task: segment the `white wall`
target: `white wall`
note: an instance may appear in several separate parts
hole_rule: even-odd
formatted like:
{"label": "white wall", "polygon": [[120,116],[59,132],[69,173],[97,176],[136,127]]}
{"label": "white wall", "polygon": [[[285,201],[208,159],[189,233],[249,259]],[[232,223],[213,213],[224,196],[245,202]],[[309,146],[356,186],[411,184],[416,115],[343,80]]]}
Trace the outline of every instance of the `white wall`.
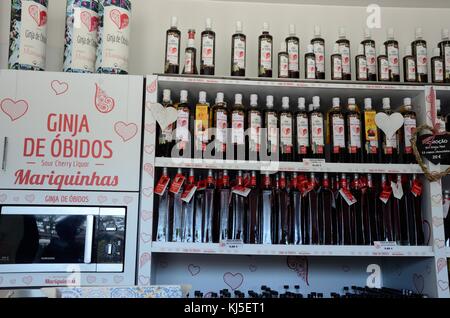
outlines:
{"label": "white wall", "polygon": [[[278,52],[279,44],[287,35],[289,23],[296,23],[303,52],[313,35],[314,24],[321,24],[323,36],[326,38],[327,60],[328,65],[332,45],[337,38],[338,26],[346,26],[349,39],[352,41],[352,54],[356,53],[358,44],[362,39],[367,16],[365,7],[322,6],[234,2],[228,1],[221,2],[206,0],[132,0],[133,7],[130,70],[131,74],[146,74],[163,71],[165,31],[169,26],[171,15],[178,15],[183,36],[183,50],[186,44],[187,32],[188,28],[196,28],[198,35],[204,28],[205,17],[212,17],[217,37],[217,75],[229,75],[231,36],[234,32],[235,20],[244,21],[244,30],[248,38],[248,76],[257,76],[257,38],[261,31],[263,21],[269,21],[275,41],[274,49]],[[415,26],[422,26],[430,48],[435,46],[440,39],[440,28],[445,27],[450,28],[450,9],[382,8],[382,29],[372,31],[377,44],[385,40],[386,28],[393,26],[396,30],[396,37],[400,42],[402,55],[406,44],[413,40]],[[49,0],[49,41],[48,70],[59,71],[62,64],[62,53],[64,42],[65,0]],[[0,68],[6,68],[9,25],[10,0],[1,0],[0,5]],[[329,72],[327,64],[327,76]]]}

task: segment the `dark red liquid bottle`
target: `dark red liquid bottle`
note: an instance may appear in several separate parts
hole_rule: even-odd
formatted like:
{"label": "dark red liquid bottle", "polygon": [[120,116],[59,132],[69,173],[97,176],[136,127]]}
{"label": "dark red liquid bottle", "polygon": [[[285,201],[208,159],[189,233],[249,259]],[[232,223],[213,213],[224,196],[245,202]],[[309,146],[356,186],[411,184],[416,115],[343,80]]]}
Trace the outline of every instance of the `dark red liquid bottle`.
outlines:
{"label": "dark red liquid bottle", "polygon": [[269,24],[264,22],[263,29],[263,33],[259,36],[258,63],[258,77],[272,77],[273,65],[273,37],[269,33]]}
{"label": "dark red liquid bottle", "polygon": [[377,59],[376,44],[374,40],[372,39],[370,29],[365,29],[365,35],[364,39],[361,43],[363,46],[363,51],[367,61],[368,79],[370,81],[376,81],[377,79]]}
{"label": "dark red liquid bottle", "polygon": [[273,244],[273,233],[272,222],[274,212],[275,202],[274,191],[272,185],[272,183],[269,172],[263,175],[263,183],[261,193],[261,207],[260,230],[260,234],[261,236],[260,243],[265,245],[269,244]]}
{"label": "dark red liquid bottle", "polygon": [[291,181],[291,186],[290,197],[291,201],[290,203],[292,211],[292,220],[293,240],[293,244],[300,245],[305,244],[303,239],[304,235],[303,230],[304,206],[304,200],[302,194],[299,189],[300,189],[300,185],[299,180],[297,173],[293,173]]}
{"label": "dark red liquid bottle", "polygon": [[216,192],[215,182],[212,170],[208,170],[208,175],[206,181],[206,188],[204,191],[205,195],[204,204],[204,209],[205,219],[203,233],[204,231],[204,243],[214,243],[214,233],[219,230],[216,226],[215,214]]}
{"label": "dark red liquid bottle", "polygon": [[293,161],[293,153],[294,149],[293,142],[293,115],[289,108],[290,108],[289,101],[289,97],[283,97],[282,102],[282,110],[280,113],[280,157],[281,161],[290,162],[288,161]]}
{"label": "dark red liquid bottle", "polygon": [[339,30],[339,38],[336,42],[339,46],[339,51],[342,57],[342,67],[343,79],[346,80],[351,80],[352,78],[351,61],[351,57],[350,42],[346,37],[346,32],[345,28],[341,27]]}
{"label": "dark red liquid bottle", "polygon": [[[183,202],[183,238],[184,242],[191,243],[195,240],[194,234],[195,218],[195,207],[196,201],[193,199],[188,202]],[[194,170],[190,169],[189,177],[185,186],[185,192],[187,187],[192,187],[196,185],[195,180]]]}
{"label": "dark red liquid bottle", "polygon": [[191,29],[188,32],[188,42],[187,47],[185,53],[185,65],[183,70],[183,74],[194,75],[194,74],[198,74],[197,63],[197,51],[195,47],[195,30]]}
{"label": "dark red liquid bottle", "polygon": [[325,41],[323,38],[322,39],[320,26],[316,25],[314,29],[314,37],[311,41],[311,45],[313,45],[313,51],[315,55],[316,77],[318,79],[325,79]]}
{"label": "dark red liquid bottle", "polygon": [[362,245],[373,245],[374,241],[378,240],[378,230],[376,216],[376,198],[374,189],[373,184],[372,175],[368,174],[366,179],[364,176],[361,180],[361,202],[362,224]]}
{"label": "dark red liquid bottle", "polygon": [[[398,175],[396,181],[394,177],[392,181],[396,188],[393,188],[392,201],[393,201],[392,206],[392,219],[393,235],[393,239],[397,244],[401,244],[402,238],[402,225],[401,227],[403,216],[405,215],[404,206],[404,196],[396,189],[403,189],[402,179],[401,175]],[[403,190],[400,191],[403,192]]]}
{"label": "dark red liquid bottle", "polygon": [[383,82],[389,82],[390,80],[389,59],[386,52],[386,46],[381,46],[379,55],[377,59],[377,69],[378,81]]}
{"label": "dark red liquid bottle", "polygon": [[[170,212],[173,208],[173,200],[169,200],[169,192],[166,187],[165,191],[156,197],[157,203],[156,202],[157,210],[157,215],[155,215],[155,220],[156,218],[154,233],[157,235],[154,235],[154,241],[165,242],[169,241],[169,230],[170,222],[169,218]],[[162,176],[169,179],[168,173],[168,169],[164,168]]]}
{"label": "dark red liquid bottle", "polygon": [[[173,136],[174,125],[172,123],[163,129],[157,124],[157,139],[158,145],[157,143],[156,153],[157,157],[170,157],[172,149],[174,145],[174,141]],[[163,100],[162,104],[164,108],[173,107],[171,96],[171,91],[166,88],[163,92]]]}
{"label": "dark red liquid bottle", "polygon": [[342,56],[339,50],[339,45],[340,44],[336,43],[333,50],[333,54],[331,56],[331,79],[334,80],[343,80],[342,65]]}
{"label": "dark red liquid bottle", "polygon": [[[171,242],[183,242],[183,202],[181,197],[185,187],[182,186],[179,192],[175,194],[171,192],[169,194],[169,199],[171,202],[172,209],[168,209],[171,211],[173,222],[169,222],[172,226],[172,231]],[[183,176],[182,169],[179,168],[176,176]]]}
{"label": "dark red liquid bottle", "polygon": [[405,55],[403,59],[404,73],[404,81],[407,82],[417,82],[416,66],[416,62],[415,59],[412,54],[412,49],[410,45],[408,45],[405,49]]}
{"label": "dark red liquid bottle", "polygon": [[415,32],[416,40],[412,42],[411,47],[412,45],[412,52],[416,62],[416,67],[417,81],[421,83],[428,83],[428,64],[427,41],[423,40],[422,29],[418,27]]}
{"label": "dark red liquid bottle", "polygon": [[201,37],[201,47],[200,70],[200,75],[215,75],[215,66],[216,62],[215,60],[216,40],[216,35],[214,31],[212,31],[212,22],[210,18],[206,18],[206,24],[205,31],[202,32]]}
{"label": "dark red liquid bottle", "polygon": [[177,115],[176,130],[175,134],[177,151],[180,156],[185,157],[191,158],[193,145],[192,140],[193,139],[191,133],[194,129],[194,113],[188,101],[188,91],[182,90],[180,93],[180,102],[177,106]]}
{"label": "dark red liquid bottle", "polygon": [[381,190],[378,202],[379,204],[379,208],[382,213],[382,226],[381,241],[387,241],[392,242],[394,239],[393,226],[392,219],[393,221],[392,212],[393,201],[392,196],[392,189],[387,176],[383,174],[381,178]]}
{"label": "dark red liquid bottle", "polygon": [[346,121],[347,141],[348,145],[347,150],[347,159],[349,163],[362,163],[362,131],[361,118],[360,113],[356,105],[356,102],[354,98],[349,98],[348,103],[348,110],[346,116]]}
{"label": "dark red liquid bottle", "polygon": [[248,205],[246,217],[246,228],[245,243],[250,244],[260,244],[260,208],[261,208],[259,200],[259,189],[257,185],[257,176],[254,170],[251,175],[250,183],[250,187],[251,191],[248,196]]}
{"label": "dark red liquid bottle", "polygon": [[[388,136],[382,131],[382,159],[384,163],[397,163],[399,155],[399,149],[398,140],[399,142],[398,132],[395,132],[393,136]],[[393,113],[391,109],[390,102],[390,98],[383,98],[383,112],[389,116]]]}
{"label": "dark red liquid bottle", "polygon": [[213,154],[215,158],[222,159],[225,157],[226,152],[226,148],[228,136],[228,114],[227,105],[224,101],[224,94],[222,92],[217,93],[216,101],[214,106],[210,108],[211,113],[209,117],[212,122],[210,125],[214,130],[214,136],[211,141],[214,141],[214,145]]}
{"label": "dark red liquid bottle", "polygon": [[247,113],[247,129],[249,130],[248,143],[248,160],[253,161],[258,161],[260,157],[261,141],[262,117],[261,111],[258,108],[258,95],[252,94],[250,97],[250,109]]}
{"label": "dark red liquid bottle", "polygon": [[219,238],[221,242],[227,240],[231,238],[230,223],[231,216],[230,213],[231,189],[230,186],[228,172],[226,169],[223,173],[222,182],[222,187],[218,190],[219,196],[219,200],[218,205],[220,213],[220,227],[219,231],[220,235]]}
{"label": "dark red liquid bottle", "polygon": [[166,38],[165,63],[164,74],[179,74],[180,68],[180,54],[181,32],[177,29],[178,21],[177,17],[172,17],[171,22],[171,27],[166,33]]}
{"label": "dark red liquid bottle", "polygon": [[277,229],[278,233],[278,243],[287,245],[292,243],[291,218],[291,208],[287,182],[284,172],[281,172],[279,179],[279,185],[277,191],[278,213],[278,225]]}
{"label": "dark red liquid bottle", "polygon": [[355,174],[351,185],[351,192],[357,202],[351,206],[351,212],[352,234],[352,243],[355,245],[366,245],[364,233],[364,224],[362,206],[362,196],[360,176],[357,174]]}
{"label": "dark red liquid bottle", "polygon": [[231,115],[231,139],[233,150],[235,160],[245,160],[246,156],[245,137],[246,121],[245,114],[246,116],[245,108],[242,101],[242,94],[235,94],[235,103],[232,110]]}
{"label": "dark red liquid bottle", "polygon": [[443,58],[444,62],[444,82],[446,83],[450,83],[450,41],[449,30],[445,28],[443,28],[441,34],[442,32],[442,41],[437,45],[440,49],[440,54]]}
{"label": "dark red liquid bottle", "polygon": [[333,194],[331,187],[330,180],[326,172],[323,177],[322,184],[319,194],[318,203],[319,201],[319,228],[320,244],[325,245],[331,245],[335,244],[334,237],[334,231],[336,230],[333,226],[333,203],[334,199]]}
{"label": "dark red liquid bottle", "polygon": [[389,80],[392,82],[400,82],[400,61],[399,46],[398,42],[394,38],[394,29],[389,27],[388,32],[387,40],[384,44],[386,48],[386,54],[388,58],[389,68]]}
{"label": "dark red liquid bottle", "polygon": [[312,110],[309,115],[310,130],[311,158],[324,159],[325,157],[325,129],[324,116],[320,109],[320,97],[316,96],[313,99],[313,106]]}
{"label": "dark red liquid bottle", "polygon": [[310,144],[309,131],[310,133],[308,114],[306,110],[305,103],[305,98],[298,98],[298,110],[296,114],[296,129],[295,133],[296,139],[296,160],[301,162],[305,158],[307,158],[310,153]]}
{"label": "dark red liquid bottle", "polygon": [[288,56],[288,77],[298,79],[300,76],[300,44],[299,39],[296,35],[295,25],[290,23],[289,28],[289,35],[285,40]]}
{"label": "dark red liquid bottle", "polygon": [[338,245],[352,245],[352,235],[351,228],[352,230],[351,217],[351,207],[344,198],[343,194],[348,196],[349,191],[349,187],[346,175],[342,174],[340,181],[340,191],[337,197],[336,201],[336,205],[338,220]]}
{"label": "dark red liquid bottle", "polygon": [[[234,240],[244,240],[244,230],[246,203],[246,197],[242,195],[238,194],[233,191],[231,201],[231,206],[232,212],[231,217],[232,221],[231,238]],[[236,188],[242,188],[244,184],[242,171],[239,171],[237,177],[236,184]]]}
{"label": "dark red liquid bottle", "polygon": [[328,123],[327,127],[328,129],[327,136],[329,136],[328,144],[330,145],[331,161],[337,163],[342,163],[346,162],[346,135],[345,120],[345,116],[340,106],[340,99],[336,97],[337,98],[333,98],[333,106],[328,114],[327,119]]}
{"label": "dark red liquid bottle", "polygon": [[312,245],[316,245],[320,244],[319,221],[319,204],[318,187],[318,183],[314,173],[312,173],[310,177],[309,183],[304,195],[306,198],[306,222],[307,226],[306,231],[306,239],[305,244]]}
{"label": "dark red liquid bottle", "polygon": [[434,55],[431,60],[431,67],[432,83],[443,83],[445,82],[444,78],[445,72],[444,63],[444,59],[445,58],[440,55],[440,49],[435,47],[434,51]]}
{"label": "dark red liquid bottle", "polygon": [[242,22],[237,20],[236,25],[236,31],[232,38],[232,43],[231,66],[231,76],[246,76],[246,36],[243,32]]}

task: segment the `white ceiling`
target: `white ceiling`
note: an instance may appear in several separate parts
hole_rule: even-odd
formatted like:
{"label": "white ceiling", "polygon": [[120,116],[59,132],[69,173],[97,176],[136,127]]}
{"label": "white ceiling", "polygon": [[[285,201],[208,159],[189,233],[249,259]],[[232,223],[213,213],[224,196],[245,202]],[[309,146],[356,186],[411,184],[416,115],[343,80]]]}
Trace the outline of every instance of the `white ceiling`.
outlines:
{"label": "white ceiling", "polygon": [[365,7],[371,4],[377,4],[382,7],[398,7],[421,8],[450,8],[450,0],[209,0],[209,1],[232,2],[262,3],[283,4],[296,4],[319,5],[349,6],[354,6]]}

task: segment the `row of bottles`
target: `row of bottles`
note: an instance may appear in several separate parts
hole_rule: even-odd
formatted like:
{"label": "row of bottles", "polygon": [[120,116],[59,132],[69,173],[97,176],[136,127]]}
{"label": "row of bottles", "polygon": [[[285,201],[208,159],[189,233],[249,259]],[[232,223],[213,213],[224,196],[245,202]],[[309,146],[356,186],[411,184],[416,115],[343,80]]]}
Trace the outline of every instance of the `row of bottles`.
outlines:
{"label": "row of bottles", "polygon": [[[377,57],[376,43],[372,38],[370,29],[366,29],[364,33],[364,39],[360,44],[355,59],[356,81],[373,81],[400,82],[400,65],[401,61],[399,43],[395,40],[394,29],[390,28],[387,33],[387,39],[380,48]],[[190,29],[188,33],[188,43],[185,54],[185,64],[182,74],[191,74],[215,75],[216,57],[216,35],[212,28],[211,19],[207,18],[205,30],[201,34],[200,67],[197,69],[197,52],[195,46],[195,30]],[[405,54],[403,60],[404,82],[428,83],[428,56],[427,43],[423,38],[422,28],[416,28],[415,40],[405,48]],[[300,48],[300,40],[296,34],[295,25],[291,24],[289,28],[289,35],[281,44],[278,56],[278,78],[300,78],[301,53]],[[321,29],[318,25],[314,27],[314,37],[308,46],[304,56],[304,79],[325,79],[325,41],[321,34]],[[352,63],[350,43],[346,36],[346,29],[341,27],[339,31],[339,38],[335,43],[331,57],[331,80],[352,80]],[[433,56],[431,60],[431,82],[436,83],[450,83],[450,38],[448,29],[442,29],[442,40],[433,51]],[[276,57],[274,53],[274,40],[270,32],[269,24],[265,21],[262,33],[258,39],[258,77],[274,77],[273,71]],[[181,61],[180,56],[181,34],[177,27],[178,21],[177,17],[172,17],[171,27],[166,33],[165,74],[179,74]],[[247,45],[242,22],[238,21],[236,25],[236,31],[232,38],[231,66],[230,71],[231,76],[246,76]]]}
{"label": "row of bottles", "polygon": [[256,172],[248,173],[238,172],[232,182],[227,170],[215,174],[210,170],[207,175],[197,174],[197,179],[192,168],[187,178],[179,168],[175,177],[171,178],[165,168],[155,189],[156,194],[154,228],[154,241],[213,243],[236,240],[249,244],[340,245],[372,245],[378,241],[388,241],[403,245],[425,245],[422,226],[421,199],[422,185],[418,177],[382,175],[380,179],[371,175],[323,175],[321,182],[316,174],[305,175],[295,173],[288,175],[283,172],[272,176],[268,173],[263,174],[259,180]]}
{"label": "row of bottles", "polygon": [[[289,97],[282,97],[281,112],[275,109],[273,96],[267,96],[265,109],[258,104],[258,95],[254,94],[250,95],[250,107],[244,107],[242,94],[236,94],[233,106],[226,105],[223,93],[217,93],[214,106],[208,105],[206,92],[200,92],[198,103],[195,107],[188,102],[188,92],[184,90],[180,93],[180,102],[175,106],[171,100],[171,90],[163,90],[163,107],[177,107],[178,115],[177,122],[158,132],[157,156],[163,157],[180,156],[188,157],[238,160],[283,161],[301,161],[308,158],[326,159],[338,163],[412,163],[416,163],[411,144],[411,139],[417,125],[416,113],[412,110],[411,99],[406,97],[399,110],[404,118],[404,126],[391,137],[379,130],[375,122],[376,111],[372,106],[372,99],[366,97],[363,111],[358,107],[354,98],[349,98],[346,109],[342,108],[340,98],[333,98],[331,110],[327,113],[321,112],[320,99],[317,95],[307,111],[305,98],[299,98],[296,112],[292,112]],[[389,98],[383,98],[383,112],[389,115],[393,114]]]}

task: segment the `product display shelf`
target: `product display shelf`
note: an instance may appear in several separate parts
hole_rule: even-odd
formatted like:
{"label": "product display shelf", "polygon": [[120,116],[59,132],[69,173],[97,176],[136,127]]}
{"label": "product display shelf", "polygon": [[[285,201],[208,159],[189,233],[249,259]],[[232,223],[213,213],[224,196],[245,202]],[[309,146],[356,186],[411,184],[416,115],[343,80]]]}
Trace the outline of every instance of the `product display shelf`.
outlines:
{"label": "product display shelf", "polygon": [[155,158],[155,167],[159,167],[176,168],[181,167],[185,168],[204,169],[249,170],[263,171],[306,172],[348,173],[397,174],[424,174],[419,165],[401,164],[391,164],[387,165],[381,164],[361,164],[339,163],[325,163],[314,160],[302,162],[269,162],[247,161],[242,161],[206,159],[167,158]]}
{"label": "product display shelf", "polygon": [[450,247],[448,247],[447,246],[446,251],[447,258],[450,258]]}
{"label": "product display shelf", "polygon": [[344,256],[365,257],[372,256],[395,257],[434,257],[432,246],[343,246],[281,245],[261,245],[226,243],[188,243],[166,242],[152,242],[152,251],[155,253],[174,253],[197,254],[213,254],[236,255],[256,255],[287,256],[291,255],[308,256]]}

